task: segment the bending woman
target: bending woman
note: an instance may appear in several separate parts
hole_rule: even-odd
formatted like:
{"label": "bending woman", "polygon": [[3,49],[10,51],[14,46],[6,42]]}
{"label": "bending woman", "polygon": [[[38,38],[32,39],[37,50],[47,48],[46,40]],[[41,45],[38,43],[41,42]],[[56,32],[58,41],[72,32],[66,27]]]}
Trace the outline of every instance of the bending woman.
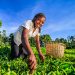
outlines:
{"label": "bending woman", "polygon": [[14,38],[11,44],[11,56],[12,58],[16,58],[20,56],[22,54],[26,55],[30,58],[28,58],[30,67],[30,69],[35,69],[36,67],[37,61],[36,63],[36,58],[30,45],[29,41],[29,37],[34,37],[36,43],[36,47],[39,55],[42,61],[43,59],[44,61],[44,57],[45,58],[41,51],[39,38],[40,36],[40,30],[44,23],[46,18],[43,13],[39,13],[35,15],[33,19],[34,20],[28,20],[23,23],[18,29],[15,33],[14,36]]}

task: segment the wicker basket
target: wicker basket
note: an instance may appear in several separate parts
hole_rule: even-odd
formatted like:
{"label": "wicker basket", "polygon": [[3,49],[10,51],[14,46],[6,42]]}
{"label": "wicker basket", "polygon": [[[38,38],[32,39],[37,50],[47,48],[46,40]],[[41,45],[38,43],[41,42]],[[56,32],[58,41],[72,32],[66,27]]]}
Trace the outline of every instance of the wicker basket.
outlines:
{"label": "wicker basket", "polygon": [[65,47],[64,44],[60,43],[46,43],[46,54],[52,56],[56,58],[60,58],[64,56],[64,51]]}

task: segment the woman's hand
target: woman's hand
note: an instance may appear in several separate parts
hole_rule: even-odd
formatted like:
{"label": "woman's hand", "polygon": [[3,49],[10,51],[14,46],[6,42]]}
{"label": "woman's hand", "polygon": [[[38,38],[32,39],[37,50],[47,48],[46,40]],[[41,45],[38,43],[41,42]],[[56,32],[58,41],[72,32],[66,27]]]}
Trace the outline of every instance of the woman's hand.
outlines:
{"label": "woman's hand", "polygon": [[45,57],[42,53],[41,51],[39,54],[40,59],[43,61],[45,60]]}
{"label": "woman's hand", "polygon": [[28,59],[29,63],[29,66],[30,70],[35,70],[36,69],[36,65],[37,65],[36,59],[34,54],[30,54],[29,57],[29,61]]}

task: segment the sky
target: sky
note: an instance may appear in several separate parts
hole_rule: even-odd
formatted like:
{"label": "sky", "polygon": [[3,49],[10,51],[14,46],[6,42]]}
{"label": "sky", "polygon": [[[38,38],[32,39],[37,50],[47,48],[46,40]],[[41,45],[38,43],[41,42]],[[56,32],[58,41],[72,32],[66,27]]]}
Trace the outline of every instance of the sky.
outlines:
{"label": "sky", "polygon": [[21,24],[23,24],[24,21],[30,19],[34,19],[32,18],[36,15],[34,14],[40,13],[40,12],[45,14],[46,18],[46,20],[43,27],[42,27],[41,31],[41,35],[45,34],[49,34],[53,40],[57,38],[67,38],[68,36],[75,35],[75,0],[0,0],[0,19],[2,22],[2,27],[0,28],[1,32],[2,30],[6,30],[7,36],[11,33],[14,33]]}

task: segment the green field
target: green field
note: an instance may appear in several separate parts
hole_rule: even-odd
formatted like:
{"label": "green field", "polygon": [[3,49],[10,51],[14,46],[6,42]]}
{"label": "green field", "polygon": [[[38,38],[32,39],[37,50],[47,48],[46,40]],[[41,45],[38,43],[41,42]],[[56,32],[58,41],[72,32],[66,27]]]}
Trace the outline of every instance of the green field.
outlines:
{"label": "green field", "polygon": [[[38,54],[36,48],[32,47],[33,50],[35,54],[37,61],[37,68],[34,73],[34,75],[75,75],[75,49],[68,49],[70,50],[66,49],[65,52],[64,57],[60,59],[59,57],[58,59],[51,57],[53,56],[47,56],[46,54],[46,50],[43,46],[41,49],[43,53],[45,56],[45,61],[43,62],[39,59]],[[29,75],[29,71],[27,63],[27,59],[24,59],[23,61],[22,57],[12,60],[9,60],[10,56],[9,58],[10,50],[10,46],[6,46],[4,47],[0,47],[0,75]]]}

